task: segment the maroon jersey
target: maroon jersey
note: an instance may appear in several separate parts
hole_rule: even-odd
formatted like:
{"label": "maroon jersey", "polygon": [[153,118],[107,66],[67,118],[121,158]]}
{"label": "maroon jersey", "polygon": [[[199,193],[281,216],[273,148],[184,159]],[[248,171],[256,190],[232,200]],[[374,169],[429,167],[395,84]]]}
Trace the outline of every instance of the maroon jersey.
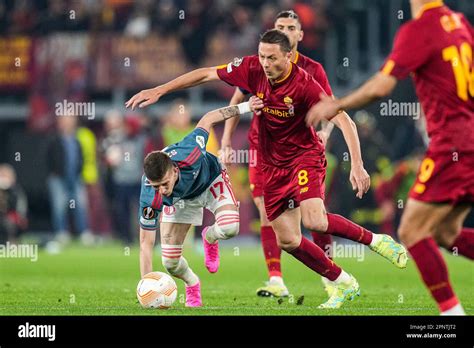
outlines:
{"label": "maroon jersey", "polygon": [[262,99],[265,105],[260,116],[258,129],[259,135],[258,147],[261,163],[272,166],[285,167],[293,166],[296,162],[309,158],[313,159],[324,155],[324,146],[316,134],[313,127],[307,127],[305,123],[305,117],[308,110],[319,101],[319,94],[324,92],[323,88],[306,72],[292,62],[288,74],[271,85],[260,64],[258,56],[246,56],[218,69],[217,72],[220,79],[234,86],[240,87]]}
{"label": "maroon jersey", "polygon": [[[308,57],[297,52],[292,62],[303,69],[317,81],[321,86],[324,90],[327,95],[332,96],[333,94],[325,71],[322,65]],[[251,121],[248,134],[248,138],[249,142],[252,147],[257,148],[258,146],[258,116],[254,115]]]}
{"label": "maroon jersey", "polygon": [[472,46],[473,48],[473,30],[471,26],[462,14],[453,12],[441,2],[433,2],[424,6],[421,12],[415,19],[408,22],[403,25],[396,36],[393,49],[381,71],[402,80],[412,72],[418,97],[426,117],[427,129],[430,140],[430,149],[435,152],[474,151],[474,142],[471,137],[474,132],[474,79]]}

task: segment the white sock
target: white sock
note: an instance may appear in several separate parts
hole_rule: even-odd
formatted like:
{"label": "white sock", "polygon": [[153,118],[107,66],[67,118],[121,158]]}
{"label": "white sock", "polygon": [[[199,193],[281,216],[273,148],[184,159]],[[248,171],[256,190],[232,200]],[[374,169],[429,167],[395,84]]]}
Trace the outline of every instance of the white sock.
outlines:
{"label": "white sock", "polygon": [[199,279],[189,266],[186,260],[182,255],[179,260],[179,263],[177,268],[173,275],[174,276],[178,278],[183,280],[186,284],[187,286],[191,286],[196,285],[199,281]]}
{"label": "white sock", "polygon": [[177,278],[181,279],[185,282],[187,286],[192,286],[198,283],[199,279],[189,266],[187,261],[182,255],[182,245],[166,245],[162,244],[162,262],[164,266],[171,275]]}
{"label": "white sock", "polygon": [[383,238],[381,234],[378,234],[372,233],[372,241],[370,242],[370,246],[373,246],[381,240],[381,238]]}
{"label": "white sock", "polygon": [[269,284],[275,285],[284,286],[284,282],[282,277],[278,276],[271,276],[269,280]]}
{"label": "white sock", "polygon": [[327,278],[323,276],[321,276],[321,279],[324,286],[328,285],[328,284],[332,282]]}
{"label": "white sock", "polygon": [[350,275],[343,270],[341,270],[341,273],[333,282],[337,284],[340,283],[346,283],[350,282],[351,278]]}
{"label": "white sock", "polygon": [[205,239],[206,239],[208,243],[213,244],[217,242],[220,236],[218,234],[215,228],[214,229],[214,225],[211,225],[206,232]]}
{"label": "white sock", "polygon": [[185,282],[187,286],[192,286],[196,285],[199,281],[199,279],[195,273],[194,273],[190,267],[188,267],[181,276],[181,279]]}
{"label": "white sock", "polygon": [[452,308],[442,312],[441,313],[440,315],[445,316],[464,315],[466,315],[463,308],[459,302],[458,304],[453,307]]}
{"label": "white sock", "polygon": [[213,244],[220,240],[226,240],[231,238],[237,235],[239,231],[239,212],[231,210],[223,210],[215,214],[215,218],[216,220],[214,224],[207,229],[205,237],[208,243]]}

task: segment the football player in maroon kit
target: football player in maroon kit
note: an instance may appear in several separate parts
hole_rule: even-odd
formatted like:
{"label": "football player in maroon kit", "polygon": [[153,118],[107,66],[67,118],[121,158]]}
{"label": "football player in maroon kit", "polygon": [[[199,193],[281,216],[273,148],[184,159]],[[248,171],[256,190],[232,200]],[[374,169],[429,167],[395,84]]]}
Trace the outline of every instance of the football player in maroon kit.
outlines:
{"label": "football player in maroon kit", "polygon": [[[387,259],[400,268],[406,268],[407,254],[405,248],[387,235],[377,235],[337,214],[326,213],[324,205],[324,183],[326,164],[323,141],[317,136],[313,127],[306,127],[305,120],[306,112],[319,101],[319,95],[325,91],[308,73],[291,62],[292,54],[290,41],[284,32],[274,29],[266,32],[261,37],[257,56],[247,56],[223,66],[198,69],[183,75],[165,84],[139,92],[126,102],[126,107],[144,107],[158,101],[161,96],[174,91],[215,80],[221,80],[250,92],[255,96],[252,111],[258,110],[260,114],[258,148],[264,179],[264,202],[267,215],[277,236],[278,245],[308,267],[329,280],[333,288],[327,302],[321,304],[318,308],[338,308],[361,293],[355,278],[344,271],[328,258],[322,249],[301,234],[300,222],[308,229],[349,239],[364,244]],[[331,120],[342,132],[349,149],[351,160],[350,180],[359,199],[370,187],[370,177],[364,169],[356,126],[344,111]],[[205,254],[206,263],[216,264],[216,260],[207,260],[219,254]],[[203,233],[202,237],[209,243],[215,243]]]}
{"label": "football player in maroon kit", "polygon": [[[249,147],[249,152],[256,160],[249,163],[249,180],[250,188],[254,202],[258,210],[260,218],[260,237],[269,276],[269,280],[265,286],[257,289],[257,296],[266,296],[281,297],[288,296],[289,292],[283,281],[281,266],[281,250],[278,246],[275,233],[266,215],[263,199],[263,174],[258,161],[258,116],[254,115],[250,124],[248,135]],[[319,83],[327,95],[332,96],[332,91],[325,71],[322,65],[298,52],[298,42],[302,40],[304,35],[298,15],[291,9],[277,14],[274,25],[275,29],[283,31],[290,40],[293,55],[292,62],[306,71]],[[226,121],[221,143],[221,157],[224,163],[229,163],[233,152],[231,139],[239,121],[239,118],[231,118]],[[311,231],[313,241],[331,257],[332,243],[331,235]],[[243,102],[249,93],[236,88],[229,105],[235,105]],[[325,144],[334,126],[332,122],[325,122],[318,134]],[[331,286],[326,277],[321,277],[326,291],[330,294]]]}
{"label": "football player in maroon kit", "polygon": [[430,141],[425,157],[420,166],[418,174],[409,194],[398,231],[400,239],[406,245],[416,264],[426,286],[437,303],[442,315],[464,315],[464,311],[451,286],[446,265],[437,245],[473,260],[474,254],[474,228],[463,228],[463,223],[474,202],[474,143],[471,138],[474,131],[474,111],[473,28],[462,14],[454,12],[440,1],[410,0],[413,19],[403,25],[396,36],[392,52],[379,72],[357,90],[345,97],[335,101],[323,96],[321,101],[308,114],[308,124],[314,124],[320,119],[329,119],[342,109],[359,108],[377,99],[389,95],[399,80],[413,74],[417,94],[426,117],[427,129]]}

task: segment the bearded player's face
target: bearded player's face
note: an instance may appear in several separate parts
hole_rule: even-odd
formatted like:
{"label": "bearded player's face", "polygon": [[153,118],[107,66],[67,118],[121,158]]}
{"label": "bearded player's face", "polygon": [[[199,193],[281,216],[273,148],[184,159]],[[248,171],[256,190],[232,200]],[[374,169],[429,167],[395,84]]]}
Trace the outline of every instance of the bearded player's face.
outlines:
{"label": "bearded player's face", "polygon": [[291,56],[291,52],[283,52],[279,44],[264,43],[260,42],[258,50],[260,63],[268,79],[273,80],[278,80],[281,76],[285,70],[289,63]]}
{"label": "bearded player's face", "polygon": [[295,49],[296,45],[303,39],[303,32],[301,29],[301,25],[297,19],[291,18],[279,18],[275,21],[274,28],[284,32],[289,38],[292,49]]}

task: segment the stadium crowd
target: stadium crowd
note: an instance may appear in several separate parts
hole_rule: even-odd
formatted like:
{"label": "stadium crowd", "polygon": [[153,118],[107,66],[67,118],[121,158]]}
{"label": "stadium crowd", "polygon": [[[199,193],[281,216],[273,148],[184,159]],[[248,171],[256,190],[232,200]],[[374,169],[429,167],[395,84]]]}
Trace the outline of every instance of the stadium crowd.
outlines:
{"label": "stadium crowd", "polygon": [[[72,230],[87,245],[94,243],[100,237],[115,236],[128,246],[136,240],[136,216],[143,156],[148,152],[175,143],[192,129],[192,109],[185,100],[175,100],[172,108],[165,113],[131,113],[119,108],[110,106],[104,116],[92,121],[69,114],[50,115],[51,122],[31,138],[22,138],[32,124],[23,121],[12,124],[0,119],[5,126],[1,134],[0,169],[0,243],[6,240],[16,240],[21,233],[30,230],[51,230],[55,241],[68,242]],[[0,37],[22,36],[47,37],[55,33],[118,34],[140,40],[152,33],[179,39],[187,67],[203,64],[215,38],[224,33],[231,46],[244,50],[256,46],[259,33],[272,26],[276,14],[282,9],[293,8],[299,15],[305,35],[298,48],[302,53],[323,63],[326,36],[332,25],[344,31],[343,8],[347,8],[350,0],[329,1],[325,0],[232,1],[220,0],[193,1],[189,0],[104,0],[100,1],[84,0],[22,0],[16,1],[0,0]],[[334,133],[327,146],[329,167],[327,180],[328,208],[349,217],[355,222],[373,230],[391,234],[395,231],[404,201],[420,160],[419,155],[425,145],[422,121],[405,118],[394,127],[394,121],[380,118],[375,109],[357,111],[352,116],[358,126],[365,165],[372,178],[372,188],[363,200],[356,199],[346,179],[350,163],[340,134]],[[52,95],[66,91],[68,100],[81,100],[88,92],[88,82],[82,76],[80,63],[74,61],[63,69],[69,84],[63,85],[47,81],[55,64],[43,63],[44,69],[35,73],[42,78],[27,90],[30,111],[45,114],[43,93]],[[246,167],[245,163],[231,168],[231,178],[242,209],[247,209],[249,219],[241,232],[257,231],[258,219],[250,200]],[[21,144],[38,161],[23,160],[24,165],[11,156]],[[217,155],[222,127],[216,127],[209,149]],[[244,140],[247,124],[241,123],[239,138]],[[40,216],[48,216],[46,224],[38,224]],[[374,1],[377,5],[384,6],[384,1]],[[223,105],[229,101],[221,99]]]}

